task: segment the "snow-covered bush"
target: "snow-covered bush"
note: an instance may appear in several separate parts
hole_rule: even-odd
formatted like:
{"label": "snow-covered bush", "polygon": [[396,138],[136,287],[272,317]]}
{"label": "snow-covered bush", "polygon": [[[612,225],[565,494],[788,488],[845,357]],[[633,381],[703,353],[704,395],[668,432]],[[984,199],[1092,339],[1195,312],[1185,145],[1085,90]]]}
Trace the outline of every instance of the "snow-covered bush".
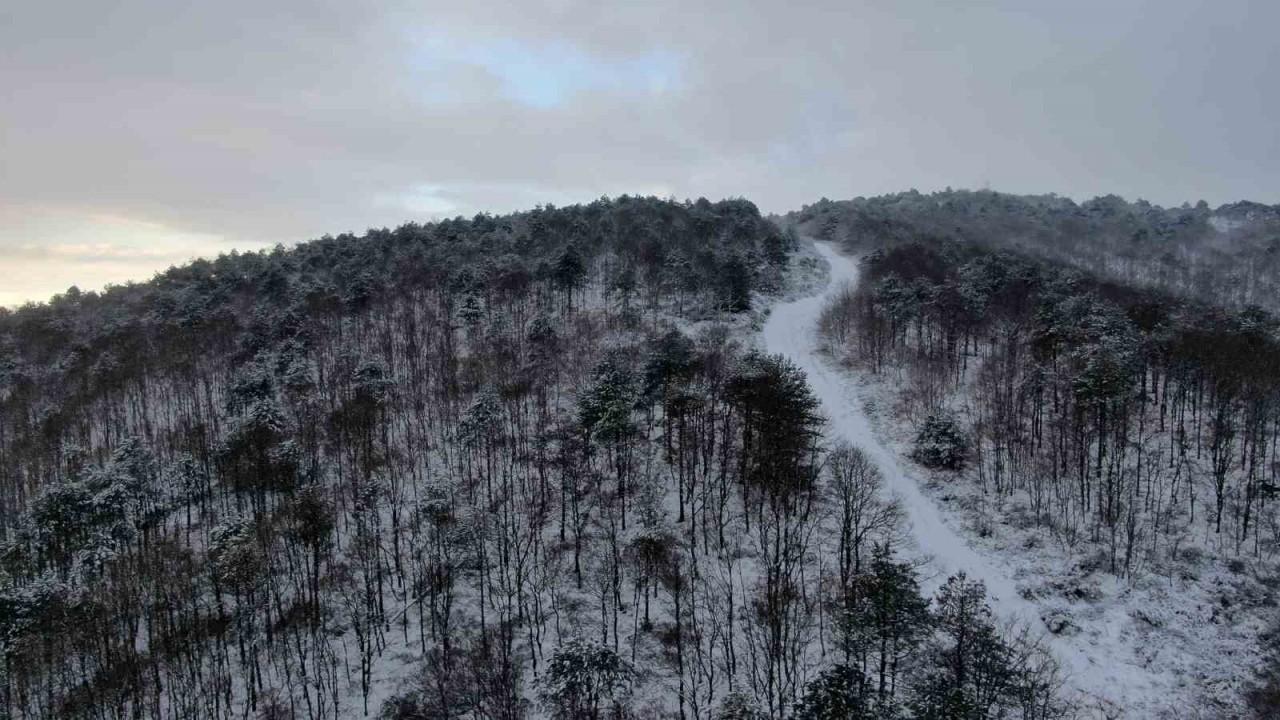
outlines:
{"label": "snow-covered bush", "polygon": [[600,718],[605,708],[618,709],[628,696],[632,674],[632,668],[612,648],[582,640],[571,640],[557,649],[548,666],[541,690],[541,699],[552,717],[567,720],[577,720],[581,718]]}
{"label": "snow-covered bush", "polygon": [[265,568],[265,560],[256,539],[252,518],[237,515],[226,519],[212,530],[210,538],[209,554],[215,579],[238,592],[243,592],[256,584]]}
{"label": "snow-covered bush", "polygon": [[969,450],[968,441],[955,418],[951,415],[939,413],[929,415],[922,424],[918,432],[911,455],[920,464],[933,469],[958,470],[964,466]]}
{"label": "snow-covered bush", "polygon": [[715,720],[765,720],[766,715],[750,697],[742,692],[735,691],[728,694],[721,703],[715,715]]}
{"label": "snow-covered bush", "polygon": [[796,707],[792,717],[796,720],[871,720],[877,716],[868,702],[869,691],[866,680],[858,670],[845,665],[836,665],[824,671],[806,686],[804,695]]}

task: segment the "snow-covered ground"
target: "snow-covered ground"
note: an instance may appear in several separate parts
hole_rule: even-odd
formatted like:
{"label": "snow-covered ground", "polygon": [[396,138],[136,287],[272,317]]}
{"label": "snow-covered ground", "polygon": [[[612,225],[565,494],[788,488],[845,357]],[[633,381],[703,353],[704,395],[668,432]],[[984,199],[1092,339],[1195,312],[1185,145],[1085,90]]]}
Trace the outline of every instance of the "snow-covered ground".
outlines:
{"label": "snow-covered ground", "polygon": [[[784,354],[804,371],[829,420],[827,440],[844,439],[861,448],[881,469],[889,490],[900,499],[916,547],[903,549],[921,563],[921,589],[930,594],[951,574],[962,571],[985,582],[994,608],[1004,621],[1022,624],[1041,637],[1063,667],[1069,692],[1078,697],[1085,717],[1126,718],[1164,718],[1235,717],[1229,713],[1204,713],[1190,709],[1207,683],[1196,667],[1215,662],[1194,654],[1241,652],[1243,640],[1225,650],[1209,641],[1223,633],[1187,613],[1189,608],[1214,604],[1205,591],[1211,579],[1189,584],[1156,576],[1138,587],[1102,573],[1087,574],[1083,581],[1072,571],[1078,559],[1047,541],[1029,541],[1038,528],[999,527],[991,537],[979,536],[970,513],[977,490],[940,486],[930,474],[904,459],[909,438],[891,417],[892,389],[885,378],[860,377],[833,360],[821,346],[815,324],[824,305],[841,287],[858,282],[858,262],[825,243],[805,243],[794,259],[781,295],[759,299],[756,305],[769,311],[742,318],[728,329],[745,341],[759,329],[758,339],[769,352]],[[409,642],[404,642],[398,622],[386,649],[374,663],[368,716],[362,713],[358,695],[349,699],[342,717],[374,717],[384,702],[418,673],[415,621],[410,613]],[[654,685],[639,693],[648,700],[637,705],[642,717],[668,711],[674,687]],[[751,564],[744,561],[736,570],[743,593],[750,586]],[[1069,603],[1063,595],[1078,590],[1083,582],[1090,598]],[[1244,655],[1219,663],[1231,670],[1246,665]],[[689,333],[718,320],[679,323]],[[642,656],[654,652],[648,639],[641,643]],[[1241,629],[1235,634],[1242,638],[1257,630]],[[1071,582],[1065,591],[1054,593],[1052,589]]]}
{"label": "snow-covered ground", "polygon": [[880,434],[867,413],[858,383],[821,352],[815,324],[824,304],[846,284],[857,284],[858,260],[842,254],[826,242],[814,244],[830,267],[830,281],[819,294],[775,305],[762,330],[763,343],[769,351],[785,355],[804,371],[829,420],[828,439],[844,439],[859,447],[877,463],[889,488],[901,501],[924,568],[921,587],[930,593],[949,575],[962,571],[985,582],[995,611],[1006,621],[1024,624],[1042,636],[1067,675],[1067,690],[1078,695],[1086,715],[1102,717],[1194,717],[1177,705],[1196,695],[1170,673],[1139,664],[1143,655],[1133,645],[1140,640],[1100,617],[1108,626],[1072,634],[1050,634],[1047,629],[1056,609],[1027,597],[1037,597],[1027,583],[1029,579],[1016,553],[986,552],[966,530],[962,518],[941,509],[925,489],[923,479]]}

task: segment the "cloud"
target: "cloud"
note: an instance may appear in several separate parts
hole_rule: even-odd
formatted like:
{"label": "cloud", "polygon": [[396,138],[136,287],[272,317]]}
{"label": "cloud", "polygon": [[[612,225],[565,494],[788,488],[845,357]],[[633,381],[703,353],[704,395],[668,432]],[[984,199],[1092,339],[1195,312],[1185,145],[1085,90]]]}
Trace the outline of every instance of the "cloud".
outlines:
{"label": "cloud", "polygon": [[184,254],[158,249],[108,243],[66,243],[62,244],[36,244],[20,245],[4,249],[6,254],[10,260],[53,260],[78,263],[135,263],[178,262],[187,258]]}
{"label": "cloud", "polygon": [[[73,285],[87,290],[147,278],[155,272],[203,256],[213,256],[231,250],[232,244],[223,237],[192,232],[146,220],[131,218],[93,208],[27,205],[0,203],[0,266],[4,279],[0,286],[0,305],[15,305],[27,300],[46,298]],[[259,247],[257,243],[243,243],[245,249]]]}
{"label": "cloud", "polygon": [[[747,195],[768,211],[786,211],[817,198],[988,184],[999,189],[1087,196],[1110,191],[1160,202],[1280,199],[1280,137],[1271,126],[1280,101],[1268,89],[1280,58],[1269,31],[1280,18],[1280,5],[1240,1],[1205,4],[1190,0],[1062,3],[989,0],[980,3],[824,1],[785,4],[720,1],[612,3],[553,0],[523,3],[311,2],[193,4],[151,0],[104,3],[51,1],[9,4],[0,10],[0,99],[0,196],[7,204],[84,218],[85,208],[205,239],[182,247],[256,246],[420,219],[652,191],[684,197]],[[13,241],[12,219],[0,226],[0,247],[96,243],[93,232],[70,238],[43,227]],[[148,251],[159,238],[142,234],[118,244]]]}

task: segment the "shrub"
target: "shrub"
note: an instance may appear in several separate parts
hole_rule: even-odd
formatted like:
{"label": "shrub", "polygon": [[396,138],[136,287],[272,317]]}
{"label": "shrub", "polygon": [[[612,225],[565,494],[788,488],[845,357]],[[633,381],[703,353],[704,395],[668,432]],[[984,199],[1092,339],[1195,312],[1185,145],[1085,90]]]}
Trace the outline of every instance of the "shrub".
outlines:
{"label": "shrub", "polygon": [[630,666],[609,647],[580,640],[573,640],[558,648],[552,658],[542,681],[541,695],[545,706],[552,717],[562,720],[578,720],[582,718],[600,718],[604,709],[612,707],[614,715],[618,715],[628,694],[632,673]]}
{"label": "shrub", "polygon": [[715,715],[715,720],[765,720],[767,716],[749,696],[737,691],[729,693],[722,701]]}
{"label": "shrub", "polygon": [[873,720],[876,716],[867,702],[868,690],[867,681],[858,670],[844,665],[836,665],[824,671],[806,686],[804,696],[796,706],[793,716],[793,720]]}
{"label": "shrub", "polygon": [[924,466],[933,469],[958,470],[963,469],[968,453],[968,441],[954,417],[944,414],[931,414],[926,418],[917,435],[911,457]]}

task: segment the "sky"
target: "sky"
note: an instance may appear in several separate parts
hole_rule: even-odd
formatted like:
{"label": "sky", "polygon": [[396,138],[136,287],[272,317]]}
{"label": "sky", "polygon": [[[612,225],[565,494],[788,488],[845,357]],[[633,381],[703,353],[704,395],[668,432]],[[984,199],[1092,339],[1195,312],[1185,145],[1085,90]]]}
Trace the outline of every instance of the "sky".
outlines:
{"label": "sky", "polygon": [[484,211],[497,213],[629,193],[690,198],[748,197],[766,212],[785,212],[814,201],[952,186],[1085,197],[1111,193],[1167,205],[1198,200],[1280,202],[1280,94],[1273,90],[1280,67],[1280,4],[1271,0],[1073,0],[730,2],[529,0],[452,2],[97,0],[8,0],[0,4],[0,306],[45,299],[74,285],[86,290],[137,279],[194,257]]}

